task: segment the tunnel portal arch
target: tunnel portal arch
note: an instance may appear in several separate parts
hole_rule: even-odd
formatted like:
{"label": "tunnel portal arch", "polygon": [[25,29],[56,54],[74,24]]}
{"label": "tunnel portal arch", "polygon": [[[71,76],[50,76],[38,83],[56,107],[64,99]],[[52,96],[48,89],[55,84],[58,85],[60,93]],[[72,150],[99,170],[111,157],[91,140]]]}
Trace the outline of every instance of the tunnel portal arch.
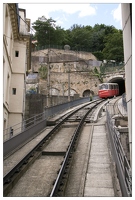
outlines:
{"label": "tunnel portal arch", "polygon": [[116,77],[111,79],[107,82],[112,83],[117,83],[119,86],[119,95],[123,95],[121,94],[125,93],[125,82],[124,78],[120,77]]}
{"label": "tunnel portal arch", "polygon": [[88,89],[84,91],[82,96],[85,97],[90,97],[90,93],[92,95],[94,95],[94,92],[91,90]]}

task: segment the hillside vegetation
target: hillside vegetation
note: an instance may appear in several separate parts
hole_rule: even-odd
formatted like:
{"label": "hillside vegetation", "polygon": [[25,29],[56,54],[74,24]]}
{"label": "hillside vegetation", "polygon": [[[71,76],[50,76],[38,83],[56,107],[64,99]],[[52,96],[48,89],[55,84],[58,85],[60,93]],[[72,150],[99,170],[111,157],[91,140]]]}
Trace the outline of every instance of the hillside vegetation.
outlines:
{"label": "hillside vegetation", "polygon": [[37,41],[37,45],[38,47],[43,49],[45,47],[53,45],[61,46],[63,49],[64,45],[69,45],[72,50],[79,51],[88,51],[95,55],[98,60],[105,60],[110,61],[108,60],[113,60],[117,63],[123,62],[124,58],[123,45],[123,35],[122,30],[118,30],[113,26],[108,26],[104,24],[97,24],[96,23],[94,27],[89,26],[85,26],[74,24],[70,29],[66,30],[65,30],[59,26],[56,25],[56,21],[51,18],[47,19],[43,16],[37,19],[32,25],[35,31],[35,33],[32,37],[32,39]]}

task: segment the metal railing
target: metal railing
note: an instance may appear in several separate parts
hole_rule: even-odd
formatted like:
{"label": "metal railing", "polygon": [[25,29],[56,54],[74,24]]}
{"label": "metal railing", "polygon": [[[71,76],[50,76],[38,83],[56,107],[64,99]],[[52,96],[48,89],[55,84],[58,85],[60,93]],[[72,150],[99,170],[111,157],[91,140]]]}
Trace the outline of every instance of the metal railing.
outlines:
{"label": "metal railing", "polygon": [[111,149],[114,160],[116,164],[116,166],[118,177],[119,180],[122,193],[122,196],[127,197],[131,197],[132,195],[132,175],[131,168],[124,151],[120,140],[120,134],[119,132],[114,125],[114,119],[112,119],[112,113],[110,114],[109,112],[111,107],[111,111],[113,110],[110,105],[108,105],[106,111],[107,109],[107,124],[109,132],[109,137],[111,144]]}
{"label": "metal railing", "polygon": [[72,101],[61,104],[56,105],[51,107],[45,108],[43,113],[38,114],[33,116],[30,118],[19,123],[12,126],[13,127],[8,127],[7,129],[3,130],[3,139],[4,143],[5,141],[10,139],[14,136],[19,134],[34,126],[44,120],[47,120],[47,118],[56,114],[62,111],[66,110],[70,108],[89,101],[89,97],[84,97],[86,98],[82,98]]}
{"label": "metal railing", "polygon": [[21,123],[19,123],[5,130],[4,129],[4,134],[3,153],[4,157],[8,156],[10,154],[27,142],[36,135],[46,128],[47,120],[50,116],[56,115],[56,114],[71,108],[74,106],[80,105],[82,103],[86,103],[89,101],[89,97],[85,97],[85,98],[78,99],[73,101],[55,106],[51,107],[45,108],[44,112],[34,116],[26,120]]}
{"label": "metal railing", "polygon": [[14,136],[19,134],[25,130],[26,130],[31,127],[35,125],[41,121],[46,119],[46,113],[44,110],[44,112],[39,114],[32,117],[17,124],[13,125],[13,126],[8,128],[4,130],[3,131],[3,140],[4,142],[9,139],[13,137]]}
{"label": "metal railing", "polygon": [[118,62],[115,66],[113,65],[108,65],[100,66],[100,71],[103,75],[108,74],[115,73],[124,72],[125,71],[124,66],[124,64],[119,64]]}
{"label": "metal railing", "polygon": [[[50,45],[38,46],[34,46],[36,47],[32,48],[32,52],[45,49],[51,48],[55,49],[59,49],[64,50],[64,46],[52,44],[48,44]],[[80,48],[74,47],[70,47],[70,50],[77,51],[92,52],[92,49],[90,48],[86,48],[78,47]]]}

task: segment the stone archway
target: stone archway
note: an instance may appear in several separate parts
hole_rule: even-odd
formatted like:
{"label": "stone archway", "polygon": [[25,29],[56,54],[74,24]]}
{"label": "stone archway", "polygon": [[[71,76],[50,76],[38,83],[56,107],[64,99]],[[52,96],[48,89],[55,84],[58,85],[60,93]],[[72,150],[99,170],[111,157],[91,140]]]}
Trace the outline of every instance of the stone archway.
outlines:
{"label": "stone archway", "polygon": [[[70,96],[75,96],[73,95],[78,93],[74,90],[74,89],[70,89]],[[68,90],[66,90],[66,93],[65,91],[64,96],[68,96]]]}
{"label": "stone archway", "polygon": [[125,93],[125,82],[124,78],[120,77],[114,77],[116,78],[112,78],[107,82],[112,83],[117,83],[119,86],[119,95],[123,95],[121,94]]}
{"label": "stone archway", "polygon": [[50,91],[51,96],[52,95],[57,95],[55,96],[59,95],[59,90],[56,88],[51,88]]}
{"label": "stone archway", "polygon": [[92,95],[94,95],[94,92],[91,90],[88,89],[84,91],[82,96],[85,97],[90,97],[90,93]]}

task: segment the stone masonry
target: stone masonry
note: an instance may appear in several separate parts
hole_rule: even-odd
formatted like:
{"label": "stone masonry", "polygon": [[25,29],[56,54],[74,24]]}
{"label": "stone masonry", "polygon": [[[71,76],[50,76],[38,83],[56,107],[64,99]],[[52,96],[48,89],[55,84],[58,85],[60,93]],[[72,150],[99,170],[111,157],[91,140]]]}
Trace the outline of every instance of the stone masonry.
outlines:
{"label": "stone masonry", "polygon": [[[97,95],[98,89],[98,87],[97,87],[100,82],[97,76],[94,76],[91,72],[95,67],[96,66],[92,66],[90,61],[96,61],[98,62],[96,58],[92,53],[84,52],[64,51],[66,50],[50,49],[52,50],[45,49],[47,50],[42,50],[34,52],[32,52],[32,70],[33,72],[37,72],[40,67],[44,65],[49,66],[50,70],[49,74],[50,82],[49,86],[51,95],[56,95],[67,96],[68,94],[68,89],[70,85],[70,95],[72,96],[75,94],[79,94],[80,97],[85,96],[89,96],[91,92],[92,94]],[[47,80],[40,79],[39,82],[39,92],[43,94],[47,94]],[[85,91],[89,90],[89,92],[84,93],[86,92]],[[96,67],[99,69],[99,66]]]}

